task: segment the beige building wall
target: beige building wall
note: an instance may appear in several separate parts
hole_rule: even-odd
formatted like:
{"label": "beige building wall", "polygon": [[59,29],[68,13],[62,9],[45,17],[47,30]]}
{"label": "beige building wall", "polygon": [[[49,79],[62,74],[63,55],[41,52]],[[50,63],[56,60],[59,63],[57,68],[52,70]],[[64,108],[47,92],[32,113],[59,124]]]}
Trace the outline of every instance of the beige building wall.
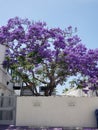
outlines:
{"label": "beige building wall", "polygon": [[0,97],[2,94],[8,96],[6,95],[10,95],[14,94],[13,90],[13,86],[11,82],[10,83],[11,77],[7,72],[2,66],[2,62],[4,61],[5,55],[6,47],[2,45],[0,45]]}
{"label": "beige building wall", "polygon": [[38,126],[53,126],[76,127],[76,126],[81,127],[96,127],[95,109],[97,109],[98,107],[98,98],[96,97],[75,97],[57,96],[53,96],[51,97],[17,97],[16,121],[16,125]]}
{"label": "beige building wall", "polygon": [[1,65],[5,57],[5,55],[6,47],[4,45],[0,45],[0,67],[2,67],[2,65]]}
{"label": "beige building wall", "polygon": [[13,95],[14,93],[13,88],[13,84],[10,82],[11,78],[11,77],[7,72],[0,68],[0,96],[3,95],[8,96],[9,95]]}

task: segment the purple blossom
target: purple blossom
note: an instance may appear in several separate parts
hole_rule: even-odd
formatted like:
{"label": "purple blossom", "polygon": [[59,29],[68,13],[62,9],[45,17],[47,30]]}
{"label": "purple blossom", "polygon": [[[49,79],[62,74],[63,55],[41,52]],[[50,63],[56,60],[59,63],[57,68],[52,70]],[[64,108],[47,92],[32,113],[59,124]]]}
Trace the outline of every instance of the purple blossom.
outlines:
{"label": "purple blossom", "polygon": [[88,91],[90,90],[84,89],[83,88],[83,92],[86,94],[88,94]]}
{"label": "purple blossom", "polygon": [[[48,79],[48,81],[55,79],[57,79],[53,82],[58,85],[59,84],[66,81],[67,77],[75,75],[80,74],[85,77],[87,77],[89,83],[97,85],[98,77],[98,49],[88,49],[82,44],[81,40],[77,35],[73,35],[73,31],[71,26],[70,26],[65,30],[63,30],[59,28],[48,28],[45,22],[32,22],[27,19],[22,19],[18,17],[14,17],[16,18],[11,18],[8,22],[6,26],[4,26],[0,27],[0,44],[6,45],[8,47],[6,51],[5,60],[3,63],[4,66],[12,67],[10,68],[16,67],[17,70],[22,67],[24,73],[30,75],[34,68],[35,70],[40,65],[43,69],[43,75],[47,77],[43,78],[44,79]],[[84,89],[86,85],[84,82],[83,87]],[[50,79],[51,75],[55,76]],[[48,67],[46,70],[44,68]],[[92,84],[93,88],[95,87]]]}

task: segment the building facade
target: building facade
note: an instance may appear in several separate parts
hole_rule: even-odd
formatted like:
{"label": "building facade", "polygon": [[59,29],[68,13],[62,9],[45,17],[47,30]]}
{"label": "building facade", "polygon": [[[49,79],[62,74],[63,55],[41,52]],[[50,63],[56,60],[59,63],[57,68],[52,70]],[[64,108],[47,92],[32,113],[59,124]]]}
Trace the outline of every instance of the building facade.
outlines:
{"label": "building facade", "polygon": [[11,76],[7,71],[7,70],[3,68],[2,64],[4,60],[5,56],[6,47],[2,45],[0,45],[0,96],[9,96],[14,94],[13,88],[13,84],[11,82]]}

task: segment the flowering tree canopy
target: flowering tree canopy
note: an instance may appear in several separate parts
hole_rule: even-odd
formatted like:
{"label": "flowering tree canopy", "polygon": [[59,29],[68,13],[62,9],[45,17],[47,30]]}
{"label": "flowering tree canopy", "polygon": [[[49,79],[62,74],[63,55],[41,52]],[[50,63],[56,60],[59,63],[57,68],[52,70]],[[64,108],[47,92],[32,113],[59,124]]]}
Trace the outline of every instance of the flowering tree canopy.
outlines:
{"label": "flowering tree canopy", "polygon": [[[73,35],[73,31],[71,26],[66,29],[63,30],[59,28],[48,28],[45,22],[32,22],[27,19],[21,19],[17,17],[16,17],[9,20],[6,26],[4,26],[0,27],[0,44],[4,45],[7,47],[5,57],[3,64],[4,67],[9,67],[12,71],[12,80],[16,76],[20,77],[21,79],[32,92],[32,94],[36,96],[40,95],[38,91],[37,87],[41,86],[45,86],[45,88],[44,95],[47,96],[51,95],[54,90],[57,86],[58,85],[63,85],[66,81],[68,77],[73,76],[77,76],[78,74],[87,79],[86,82],[90,82],[95,84],[97,83],[98,73],[98,49],[93,50],[89,49],[88,49],[82,44],[80,39],[77,35]],[[91,87],[89,88],[93,89],[95,85]],[[82,87],[84,88],[87,87],[83,85]]]}

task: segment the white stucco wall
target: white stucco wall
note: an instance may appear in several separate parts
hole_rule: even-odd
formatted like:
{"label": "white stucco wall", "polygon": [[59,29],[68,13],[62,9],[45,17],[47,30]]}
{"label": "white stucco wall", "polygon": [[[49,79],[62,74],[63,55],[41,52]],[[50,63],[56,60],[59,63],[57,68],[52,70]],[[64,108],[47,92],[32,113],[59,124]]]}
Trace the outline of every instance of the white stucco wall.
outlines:
{"label": "white stucco wall", "polygon": [[39,126],[60,126],[69,127],[67,126],[73,127],[77,127],[75,126],[82,127],[96,127],[95,110],[97,107],[98,109],[98,98],[96,97],[82,97],[76,98],[78,97],[55,96],[51,96],[53,97],[17,97],[17,104],[16,121],[16,125]]}
{"label": "white stucco wall", "polygon": [[6,47],[4,45],[0,45],[0,68],[1,66],[1,65],[5,57],[5,53]]}
{"label": "white stucco wall", "polygon": [[11,80],[11,76],[2,68],[0,66],[0,96],[3,92],[4,95],[11,95],[12,92],[13,94],[13,84],[9,81]]}
{"label": "white stucco wall", "polygon": [[[13,90],[13,86],[11,82],[10,83],[11,77],[7,72],[2,66],[2,62],[4,61],[6,48],[4,45],[0,45],[0,95],[4,94],[4,95],[8,96],[6,95],[10,95],[14,94]],[[8,84],[7,85],[7,83],[8,83]]]}
{"label": "white stucco wall", "polygon": [[[8,87],[9,86],[9,83],[7,86],[7,81],[8,82],[10,83],[11,77],[3,68],[0,68],[0,83],[1,83],[6,86]],[[10,85],[11,86],[11,83]],[[9,87],[9,88],[10,88],[11,87]]]}

